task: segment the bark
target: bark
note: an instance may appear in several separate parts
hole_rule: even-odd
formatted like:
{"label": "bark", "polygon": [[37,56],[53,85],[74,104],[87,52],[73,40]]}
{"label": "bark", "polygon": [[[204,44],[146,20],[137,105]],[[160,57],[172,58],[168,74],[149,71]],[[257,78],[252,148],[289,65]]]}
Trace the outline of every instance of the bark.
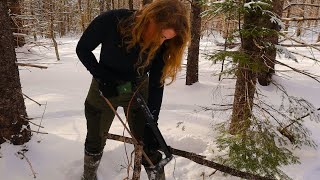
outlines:
{"label": "bark", "polygon": [[133,10],[133,0],[129,0],[129,9],[132,10]]}
{"label": "bark", "polygon": [[49,31],[49,35],[53,42],[54,48],[55,48],[55,52],[57,60],[58,61],[60,61],[59,53],[58,49],[58,45],[55,38],[54,27],[54,5],[52,0],[49,0],[48,2],[49,10],[48,8],[49,14],[48,12],[49,16],[49,28],[48,26]]}
{"label": "bark", "polygon": [[86,21],[86,26],[88,26],[88,24],[93,20],[91,19],[92,15],[91,17],[92,13],[91,0],[87,0],[86,6],[87,4],[86,9],[86,19],[85,17]]}
{"label": "bark", "polygon": [[[23,22],[19,17],[20,14],[21,16],[21,7],[19,1],[20,0],[10,0],[12,1],[8,1],[8,6],[10,10],[11,17],[10,22],[11,20],[11,26],[13,30],[14,33],[23,33],[22,26],[23,28]],[[14,37],[15,46],[18,47],[18,46],[21,47],[25,44],[25,38],[22,36],[16,36],[18,37]]]}
{"label": "bark", "polygon": [[13,35],[10,24],[10,19],[8,15],[8,9],[6,0],[2,0],[0,3],[0,22],[1,26],[0,31],[0,94],[0,144],[7,140],[15,145],[19,145],[29,141],[31,137],[29,123],[25,120],[27,116],[26,108],[22,94],[18,68],[16,64],[17,59],[16,58],[13,39]]}
{"label": "bark", "polygon": [[113,9],[115,9],[115,4],[114,0],[111,0],[112,8]]}
{"label": "bark", "polygon": [[[272,79],[272,76],[275,72],[274,67],[275,69],[276,50],[274,47],[274,45],[278,44],[278,39],[279,39],[277,34],[270,34],[259,40],[261,43],[258,44],[266,43],[264,44],[270,43],[272,47],[266,48],[265,48],[261,51],[264,51],[263,54],[266,57],[264,58],[259,57],[259,59],[262,63],[262,68],[260,73],[258,73],[258,78],[259,84],[263,86],[267,86],[271,83]],[[260,16],[261,20],[257,20],[257,26],[262,27],[269,29],[274,30],[278,32],[280,31],[280,26],[277,24],[271,22],[269,16]],[[272,1],[272,9],[271,9],[274,13],[280,17],[282,16],[284,0],[279,0],[277,1]]]}
{"label": "bark", "polygon": [[136,145],[135,150],[134,165],[134,169],[133,173],[132,180],[139,180],[140,178],[141,167],[142,161],[142,154],[143,146],[141,145]]}
{"label": "bark", "polygon": [[84,18],[85,20],[82,8],[82,1],[80,0],[78,0],[78,5],[80,17],[80,23],[82,32],[84,32],[85,28],[85,21]]}
{"label": "bark", "polygon": [[[286,18],[289,18],[291,14],[291,6],[289,6],[287,11]],[[285,26],[285,31],[288,31],[289,25],[290,22],[288,21],[286,21]],[[288,0],[288,3],[291,4],[291,0]]]}
{"label": "bark", "polygon": [[199,54],[201,26],[201,17],[200,15],[201,11],[201,7],[198,3],[201,1],[197,0],[196,0],[194,4],[192,4],[191,9],[192,16],[191,17],[191,34],[192,38],[191,39],[191,43],[188,49],[187,63],[186,76],[186,85],[191,85],[199,81],[198,74],[199,69],[198,65],[199,61]]}
{"label": "bark", "polygon": [[[242,62],[238,62],[238,69],[236,73],[237,78],[236,83],[234,98],[233,106],[233,110],[231,118],[231,122],[229,132],[230,130],[230,134],[245,134],[245,131],[249,128],[250,124],[250,120],[252,113],[253,100],[256,87],[256,83],[257,73],[253,71],[251,65],[255,63],[255,60],[259,58],[259,54],[260,50],[255,44],[253,35],[242,36],[242,45],[241,49],[244,53],[248,55],[248,59]],[[243,30],[249,30],[259,25],[261,18],[256,12],[249,12],[244,15]],[[246,0],[247,2],[251,0]]]}
{"label": "bark", "polygon": [[105,7],[104,8],[105,3],[104,5],[104,0],[99,0],[99,7],[100,13],[101,15],[104,11]]}
{"label": "bark", "polygon": [[[301,28],[303,24],[303,21],[298,21],[297,24],[297,28],[296,35],[297,37],[301,36],[302,30],[302,28]],[[303,0],[303,4],[300,11],[302,11],[300,13],[300,17],[304,17],[305,13],[305,5],[304,5],[306,0]]]}
{"label": "bark", "polygon": [[[196,163],[215,169],[233,176],[254,180],[270,180],[272,179],[268,178],[237,170],[227,166],[205,159],[206,157],[194,153],[181,150],[170,147],[169,148],[173,155],[175,155],[186,158]],[[107,138],[110,139],[119,141],[132,144],[135,142],[130,138],[113,134],[107,134]]]}
{"label": "bark", "polygon": [[106,5],[106,10],[111,10],[112,8],[112,4],[111,0],[106,0],[106,2],[105,0],[106,4],[105,7]]}
{"label": "bark", "polygon": [[[319,5],[316,9],[315,16],[315,17],[319,17],[320,8],[320,4]],[[319,22],[319,20],[316,20],[315,22],[315,26],[317,26]],[[320,35],[319,33],[318,41],[316,42],[320,42]],[[320,2],[318,0],[318,3],[320,3]]]}
{"label": "bark", "polygon": [[66,3],[65,0],[64,0],[57,2],[58,8],[56,9],[58,9],[56,13],[60,14],[59,15],[58,17],[59,33],[60,37],[65,36],[66,34],[66,26],[67,28],[66,23],[67,22],[66,15],[68,14],[64,13],[68,10],[65,7]]}

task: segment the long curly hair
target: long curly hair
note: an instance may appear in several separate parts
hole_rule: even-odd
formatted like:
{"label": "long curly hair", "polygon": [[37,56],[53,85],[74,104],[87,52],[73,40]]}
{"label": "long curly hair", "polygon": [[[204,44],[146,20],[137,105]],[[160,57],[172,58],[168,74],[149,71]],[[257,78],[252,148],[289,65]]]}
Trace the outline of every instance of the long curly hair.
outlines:
{"label": "long curly hair", "polygon": [[[176,78],[177,73],[181,68],[182,59],[184,51],[190,39],[190,24],[189,13],[184,4],[178,0],[154,0],[154,2],[148,4],[134,14],[132,17],[120,22],[119,29],[120,32],[125,41],[128,50],[137,45],[141,46],[140,47],[139,59],[136,64],[138,71],[142,70],[150,64],[160,46],[160,39],[162,35],[162,29],[173,29],[177,35],[171,39],[167,39],[163,44],[165,50],[163,56],[165,64],[163,71],[162,70],[161,85],[165,84],[165,79],[169,78],[172,80],[167,84],[171,84]],[[152,39],[151,40],[143,41],[143,33],[151,20],[155,23],[157,27]],[[129,21],[134,22],[129,24],[124,21]],[[146,59],[142,60],[145,55]]]}

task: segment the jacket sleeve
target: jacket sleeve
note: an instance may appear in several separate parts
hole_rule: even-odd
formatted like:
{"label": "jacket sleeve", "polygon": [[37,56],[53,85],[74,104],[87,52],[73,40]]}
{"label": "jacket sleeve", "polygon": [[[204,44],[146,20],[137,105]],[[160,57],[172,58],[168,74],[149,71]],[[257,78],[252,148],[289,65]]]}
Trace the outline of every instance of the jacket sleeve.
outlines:
{"label": "jacket sleeve", "polygon": [[149,91],[148,102],[148,106],[156,121],[158,120],[158,117],[159,115],[162,102],[164,87],[165,86],[161,85],[160,80],[162,75],[162,71],[164,66],[164,62],[162,57],[162,53],[161,52],[161,56],[157,56],[154,60],[151,67],[150,71],[149,80]]}
{"label": "jacket sleeve", "polygon": [[112,16],[111,12],[107,12],[103,14],[98,16],[92,21],[84,32],[79,41],[76,48],[76,52],[78,56],[78,57],[82,63],[93,76],[95,78],[103,80],[107,77],[109,78],[112,77],[111,73],[103,69],[103,68],[98,62],[96,58],[92,52],[105,38],[108,32],[107,28],[108,24],[112,24]]}

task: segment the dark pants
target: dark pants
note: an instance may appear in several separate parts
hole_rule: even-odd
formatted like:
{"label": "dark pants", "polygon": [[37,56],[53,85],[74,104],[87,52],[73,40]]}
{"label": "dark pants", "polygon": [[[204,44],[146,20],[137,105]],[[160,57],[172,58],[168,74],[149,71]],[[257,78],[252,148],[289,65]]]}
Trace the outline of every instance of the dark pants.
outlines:
{"label": "dark pants", "polygon": [[[105,135],[109,130],[115,115],[114,113],[104,99],[101,97],[98,86],[98,84],[93,78],[85,103],[85,114],[87,121],[87,134],[85,144],[85,149],[87,153],[92,154],[97,154],[102,152],[106,143],[106,137]],[[119,106],[123,107],[127,117],[127,109],[129,108],[129,116],[127,118],[130,130],[134,136],[138,141],[142,141],[143,139],[145,124],[145,118],[143,113],[138,106],[134,99],[129,107],[128,108],[128,106],[133,94],[134,93],[127,93],[127,94],[114,97],[108,98],[116,110]],[[142,82],[141,87],[139,91],[146,101],[147,100],[148,94],[148,81],[147,76]],[[150,159],[155,163],[161,158],[161,154],[157,151],[151,151],[145,150]]]}

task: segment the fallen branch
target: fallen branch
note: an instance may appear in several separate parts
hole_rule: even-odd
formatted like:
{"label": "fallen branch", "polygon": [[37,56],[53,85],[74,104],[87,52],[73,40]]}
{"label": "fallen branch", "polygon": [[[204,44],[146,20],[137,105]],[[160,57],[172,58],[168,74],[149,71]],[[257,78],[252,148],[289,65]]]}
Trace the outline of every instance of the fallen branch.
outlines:
{"label": "fallen branch", "polygon": [[49,67],[44,66],[36,65],[28,63],[20,63],[16,62],[17,65],[19,66],[23,66],[34,67],[42,69],[46,69]]}
{"label": "fallen branch", "polygon": [[[216,163],[212,161],[205,159],[205,156],[198,155],[198,154],[181,150],[170,147],[169,146],[170,151],[175,155],[183,157],[188,159],[199,164],[215,169],[233,176],[240,177],[245,179],[258,180],[272,180],[272,178],[264,177],[246,172],[240,171],[236,169]],[[108,133],[106,136],[109,140],[110,139],[118,141],[125,142],[132,144],[133,142],[132,138],[117,135]]]}
{"label": "fallen branch", "polygon": [[16,153],[22,156],[23,157],[20,159],[24,159],[22,158],[26,159],[26,160],[29,165],[32,172],[34,178],[36,178],[36,173],[33,168],[30,161],[24,154],[25,153],[23,153],[19,151],[19,152]]}
{"label": "fallen branch", "polygon": [[278,44],[285,47],[309,47],[310,45],[313,46],[320,46],[320,44],[309,44],[311,45],[305,44]]}
{"label": "fallen branch", "polygon": [[297,21],[312,20],[320,20],[320,18],[318,17],[294,17],[290,18],[281,18],[282,21]]}

